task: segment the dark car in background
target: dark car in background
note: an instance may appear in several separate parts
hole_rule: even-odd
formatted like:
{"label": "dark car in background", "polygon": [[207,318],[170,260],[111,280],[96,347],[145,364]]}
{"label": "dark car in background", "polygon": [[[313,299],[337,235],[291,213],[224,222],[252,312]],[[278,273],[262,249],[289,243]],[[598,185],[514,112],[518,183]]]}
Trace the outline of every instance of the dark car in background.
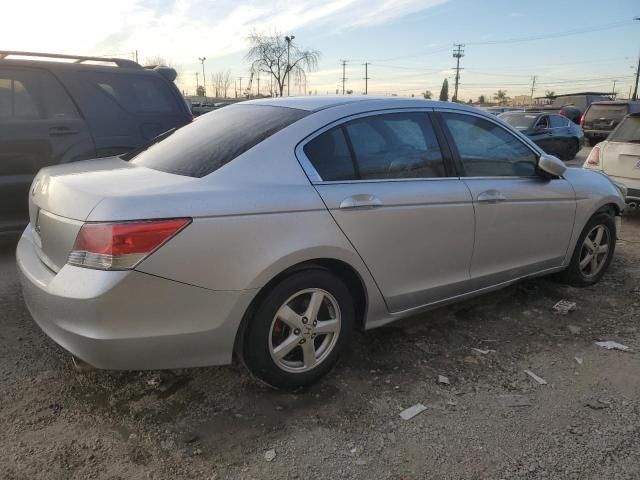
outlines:
{"label": "dark car in background", "polygon": [[586,111],[581,120],[581,124],[583,128],[585,137],[592,147],[599,142],[605,140],[626,115],[640,112],[640,101],[621,100],[619,101],[605,101],[592,103]]}
{"label": "dark car in background", "polygon": [[29,187],[36,173],[45,166],[94,158],[119,155],[144,145],[163,132],[190,123],[192,114],[174,83],[176,71],[168,67],[145,68],[130,60],[98,57],[87,57],[37,53],[0,51],[0,185],[0,233],[20,229],[28,222],[27,201]]}
{"label": "dark car in background", "polygon": [[608,96],[592,93],[585,93],[583,94],[573,94],[554,97],[552,104],[546,106],[531,108],[526,110],[533,111],[544,111],[548,113],[557,113],[566,117],[576,124],[580,123],[582,116],[590,105],[595,102],[602,101],[611,100]]}
{"label": "dark car in background", "polygon": [[527,136],[547,153],[554,155],[564,160],[570,160],[574,158],[584,143],[584,137],[581,128],[563,115],[544,112],[507,112],[500,115],[498,117]]}

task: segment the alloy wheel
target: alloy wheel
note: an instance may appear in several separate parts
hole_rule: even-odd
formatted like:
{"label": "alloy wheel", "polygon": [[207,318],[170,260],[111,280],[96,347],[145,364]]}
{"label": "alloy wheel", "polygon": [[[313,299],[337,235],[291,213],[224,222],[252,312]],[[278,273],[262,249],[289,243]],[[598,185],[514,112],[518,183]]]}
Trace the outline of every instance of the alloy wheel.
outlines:
{"label": "alloy wheel", "polygon": [[272,358],[279,368],[288,372],[301,373],[311,370],[326,359],[330,354],[336,345],[341,328],[341,315],[338,303],[334,297],[329,292],[316,288],[310,288],[298,292],[287,299],[277,311],[272,321],[269,333],[269,350]]}
{"label": "alloy wheel", "polygon": [[595,276],[601,271],[607,260],[609,255],[611,238],[609,230],[606,226],[601,224],[594,227],[586,236],[583,243],[580,254],[579,269],[586,278],[591,278]]}

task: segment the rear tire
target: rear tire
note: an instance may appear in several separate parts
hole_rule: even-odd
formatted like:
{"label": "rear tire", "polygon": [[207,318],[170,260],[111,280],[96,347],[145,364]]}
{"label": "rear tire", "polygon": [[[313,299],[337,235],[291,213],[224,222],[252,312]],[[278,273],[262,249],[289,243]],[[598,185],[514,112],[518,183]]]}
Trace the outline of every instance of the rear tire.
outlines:
{"label": "rear tire", "polygon": [[561,276],[563,282],[576,287],[584,287],[592,285],[598,282],[607,270],[612,260],[615,251],[616,239],[616,232],[615,221],[611,214],[605,212],[601,212],[593,215],[584,228],[579,237],[569,265]]}
{"label": "rear tire", "polygon": [[238,352],[244,364],[256,378],[275,388],[294,389],[309,385],[317,381],[329,372],[336,362],[341,352],[348,343],[355,324],[354,302],[348,289],[342,280],[328,271],[316,268],[292,274],[273,287],[259,302],[243,329]]}
{"label": "rear tire", "polygon": [[579,150],[579,144],[577,140],[575,139],[570,139],[569,142],[567,149],[566,158],[567,161],[573,160],[576,156]]}

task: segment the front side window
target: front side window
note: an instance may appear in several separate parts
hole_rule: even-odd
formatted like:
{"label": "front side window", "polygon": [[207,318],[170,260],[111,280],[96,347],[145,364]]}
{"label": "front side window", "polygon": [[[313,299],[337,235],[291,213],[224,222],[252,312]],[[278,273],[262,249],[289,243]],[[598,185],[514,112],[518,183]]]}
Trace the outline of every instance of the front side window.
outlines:
{"label": "front side window", "polygon": [[547,116],[543,116],[541,117],[540,117],[536,124],[536,128],[541,129],[548,129],[549,127],[549,117]]}
{"label": "front side window", "polygon": [[200,117],[194,122],[177,130],[163,140],[138,154],[130,161],[133,164],[175,174],[200,178],[217,170],[251,148],[282,129],[307,115],[307,111],[291,108],[262,105],[236,104],[215,110]]}
{"label": "front side window", "polygon": [[347,122],[320,135],[305,145],[304,151],[323,181],[360,180],[381,180],[407,178],[431,178],[446,176],[443,158],[434,131],[428,116],[423,113],[392,113],[364,117]]}
{"label": "front side window", "polygon": [[467,176],[473,177],[494,176],[531,176],[535,175],[537,160],[536,156],[522,141],[502,127],[492,122],[472,115],[453,113],[441,113],[442,117],[451,136]]}

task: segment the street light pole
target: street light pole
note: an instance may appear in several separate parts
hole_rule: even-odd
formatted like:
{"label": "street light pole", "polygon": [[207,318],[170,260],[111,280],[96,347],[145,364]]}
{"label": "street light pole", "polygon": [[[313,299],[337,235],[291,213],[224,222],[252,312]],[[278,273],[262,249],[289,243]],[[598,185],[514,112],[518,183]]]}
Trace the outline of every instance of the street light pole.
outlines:
{"label": "street light pole", "polygon": [[290,96],[290,49],[291,43],[295,38],[295,36],[291,35],[285,37],[285,41],[287,42],[287,96]]}
{"label": "street light pole", "polygon": [[[635,84],[632,100],[637,100],[638,98],[638,85],[640,74],[640,57],[639,55],[638,64],[638,65],[636,69],[636,73]],[[640,17],[635,17],[634,20],[636,21],[640,21]]]}
{"label": "street light pole", "polygon": [[206,99],[206,80],[204,63],[206,59],[206,57],[200,57],[198,58],[202,65],[203,85],[203,91],[205,99]]}

